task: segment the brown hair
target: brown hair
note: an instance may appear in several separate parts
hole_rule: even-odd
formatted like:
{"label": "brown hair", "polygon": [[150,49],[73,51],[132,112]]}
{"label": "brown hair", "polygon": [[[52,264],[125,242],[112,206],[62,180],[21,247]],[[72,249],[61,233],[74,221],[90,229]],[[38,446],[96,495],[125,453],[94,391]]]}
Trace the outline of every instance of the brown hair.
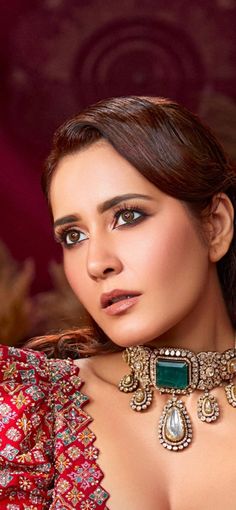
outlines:
{"label": "brown hair", "polygon": [[[89,107],[61,126],[54,135],[52,151],[47,160],[42,178],[43,189],[50,205],[50,186],[52,177],[60,160],[64,157],[92,144],[100,139],[105,139],[144,176],[162,191],[184,202],[195,218],[199,219],[203,212],[211,206],[212,198],[216,193],[226,192],[236,210],[236,174],[221,146],[209,129],[193,114],[183,107],[167,99],[129,96],[107,99]],[[70,331],[36,340],[30,345],[50,351],[51,355],[62,355],[75,353],[78,349],[86,354],[90,354],[107,350],[121,350],[112,343],[92,320],[91,328]],[[236,324],[235,308],[236,260],[235,252],[236,244],[235,236],[227,253],[217,264],[219,277],[232,324]]]}

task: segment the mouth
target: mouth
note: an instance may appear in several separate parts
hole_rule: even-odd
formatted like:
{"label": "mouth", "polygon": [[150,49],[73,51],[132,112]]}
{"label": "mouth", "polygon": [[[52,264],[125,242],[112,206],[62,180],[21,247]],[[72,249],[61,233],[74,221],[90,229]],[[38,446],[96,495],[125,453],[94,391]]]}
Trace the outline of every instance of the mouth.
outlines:
{"label": "mouth", "polygon": [[114,315],[122,312],[137,302],[138,298],[141,294],[139,292],[115,289],[111,292],[102,294],[101,299],[101,308],[105,311],[111,315]]}

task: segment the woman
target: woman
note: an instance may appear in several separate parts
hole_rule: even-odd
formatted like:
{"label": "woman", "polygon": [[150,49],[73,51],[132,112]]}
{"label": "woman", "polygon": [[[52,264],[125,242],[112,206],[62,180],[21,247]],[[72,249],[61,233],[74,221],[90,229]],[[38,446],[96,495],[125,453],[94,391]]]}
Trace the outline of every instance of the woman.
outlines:
{"label": "woman", "polygon": [[236,176],[221,147],[210,132],[195,116],[173,102],[163,99],[130,97],[105,100],[89,108],[58,129],[43,175],[43,186],[52,212],[56,240],[62,245],[65,270],[69,283],[91,318],[91,328],[33,340],[29,347],[46,351],[49,358],[69,358],[65,360],[48,359],[43,353],[2,347],[2,413],[4,420],[1,456],[2,464],[2,508],[18,510],[22,508],[138,510],[221,509],[223,504],[230,510],[235,509],[236,487],[235,453],[236,397],[234,378],[236,368],[235,329],[235,283],[236,273],[234,220]]}

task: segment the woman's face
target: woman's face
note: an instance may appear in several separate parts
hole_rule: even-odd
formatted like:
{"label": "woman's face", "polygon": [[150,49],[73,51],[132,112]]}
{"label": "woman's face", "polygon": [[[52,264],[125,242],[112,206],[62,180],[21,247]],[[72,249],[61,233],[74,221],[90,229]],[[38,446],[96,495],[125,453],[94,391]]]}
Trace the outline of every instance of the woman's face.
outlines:
{"label": "woman's face", "polygon": [[124,159],[106,141],[100,141],[87,148],[62,159],[52,179],[50,196],[55,224],[55,236],[62,244],[64,256],[64,267],[67,278],[74,292],[92,317],[111,340],[122,347],[149,342],[175,328],[181,331],[180,325],[190,318],[192,313],[196,319],[196,310],[204,297],[209,277],[209,262],[207,245],[203,242],[187,209],[180,201],[163,193],[138,172],[133,166]]}

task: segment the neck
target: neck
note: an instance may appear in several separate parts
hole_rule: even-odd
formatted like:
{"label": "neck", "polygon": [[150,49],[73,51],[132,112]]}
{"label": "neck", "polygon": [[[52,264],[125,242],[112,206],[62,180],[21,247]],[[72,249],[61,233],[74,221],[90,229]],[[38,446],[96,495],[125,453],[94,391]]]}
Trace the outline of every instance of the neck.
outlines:
{"label": "neck", "polygon": [[222,352],[235,346],[235,331],[228,314],[224,300],[221,292],[215,289],[215,295],[213,300],[211,295],[210,301],[202,306],[201,302],[182,323],[181,321],[166,332],[160,335],[153,341],[146,344],[156,347],[171,347],[176,348],[181,347],[187,349],[196,353],[204,351],[215,351]]}
{"label": "neck", "polygon": [[222,352],[235,346],[235,332],[231,324],[230,324],[228,328],[220,328],[219,330],[216,328],[212,328],[212,332],[209,331],[207,336],[205,330],[203,336],[198,328],[186,337],[182,334],[177,335],[168,334],[170,335],[162,335],[157,338],[154,342],[147,343],[146,346],[150,346],[158,348],[161,347],[165,347],[182,348],[187,349],[196,353],[206,351],[213,351]]}

